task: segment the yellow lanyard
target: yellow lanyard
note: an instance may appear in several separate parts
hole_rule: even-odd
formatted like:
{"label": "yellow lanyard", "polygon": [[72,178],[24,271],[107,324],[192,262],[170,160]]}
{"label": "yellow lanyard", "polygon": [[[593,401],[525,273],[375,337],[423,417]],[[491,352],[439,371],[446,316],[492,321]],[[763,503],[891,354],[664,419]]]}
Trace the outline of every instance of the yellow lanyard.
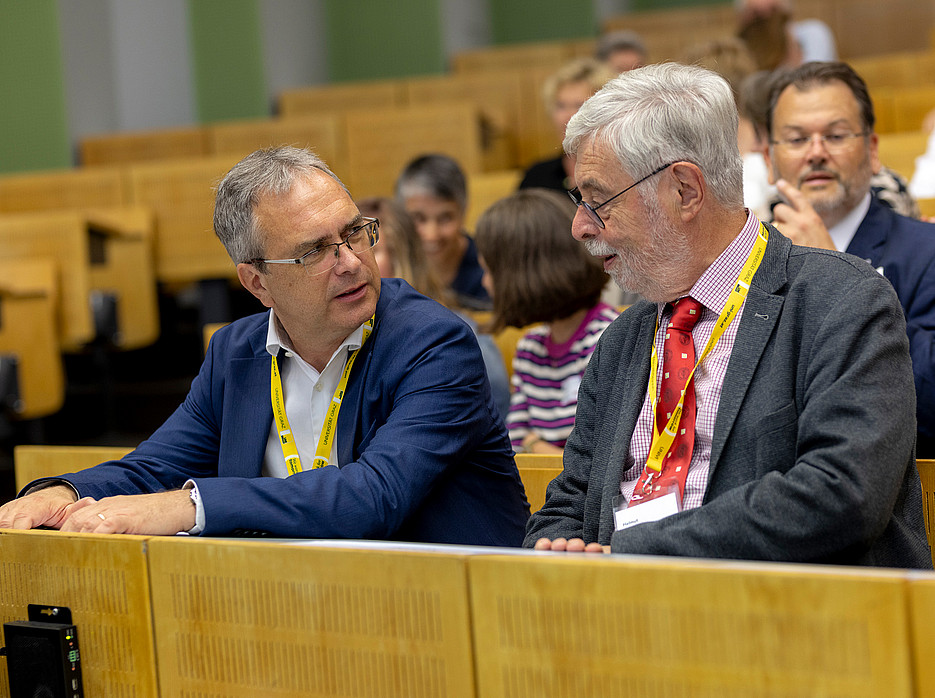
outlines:
{"label": "yellow lanyard", "polygon": [[[271,362],[271,398],[274,418],[279,436],[284,458],[290,475],[303,471],[294,436],[290,427],[286,413],[281,379],[275,354]],[[336,431],[336,424],[351,370],[360,348],[349,353],[339,383],[330,403],[324,422],[312,466],[313,470],[330,464],[330,456]],[[361,348],[372,332],[374,321],[373,315],[364,325]]]}
{"label": "yellow lanyard", "polygon": [[[653,417],[653,436],[647,461],[646,467],[658,473],[662,470],[663,461],[671,446],[677,433],[687,389],[698,366],[710,352],[739,312],[745,300],[751,281],[763,258],[768,240],[768,232],[765,226],[761,223],[754,246],[744,265],[714,329],[701,355],[697,360],[686,382],[686,386],[663,431],[659,433],[655,418],[656,404],[656,375],[658,364],[658,358],[654,339],[651,356],[651,366],[648,389],[651,401],[651,413]],[[656,328],[658,332],[658,318]]]}

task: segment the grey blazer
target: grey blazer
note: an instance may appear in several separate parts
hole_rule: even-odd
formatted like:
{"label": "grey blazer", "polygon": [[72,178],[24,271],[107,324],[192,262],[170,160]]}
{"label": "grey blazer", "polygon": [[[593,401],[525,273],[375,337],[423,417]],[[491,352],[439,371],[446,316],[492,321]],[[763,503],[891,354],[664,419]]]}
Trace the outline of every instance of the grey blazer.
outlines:
{"label": "grey blazer", "polygon": [[615,552],[761,560],[932,568],[922,517],[920,482],[915,465],[915,394],[903,312],[891,284],[866,262],[847,254],[797,247],[771,227],[766,254],[751,284],[724,382],[714,432],[708,481],[702,507],[614,533],[611,501],[620,491],[624,460],[647,386],[656,304],[643,301],[627,310],[606,330],[591,359],[580,388],[575,426],[566,447],[563,473],[548,487],[546,504],[528,522],[525,545],[532,546],[538,538],[577,537],[607,545]]}

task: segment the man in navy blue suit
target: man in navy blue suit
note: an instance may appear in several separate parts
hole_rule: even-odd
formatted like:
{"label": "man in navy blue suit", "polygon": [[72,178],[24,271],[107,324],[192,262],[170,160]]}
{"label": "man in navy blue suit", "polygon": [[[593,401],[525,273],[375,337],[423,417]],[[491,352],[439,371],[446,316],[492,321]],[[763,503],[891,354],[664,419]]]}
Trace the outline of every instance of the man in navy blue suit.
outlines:
{"label": "man in navy blue suit", "polygon": [[165,424],[128,456],[81,472],[32,483],[18,499],[0,507],[0,527],[29,528],[43,525],[67,531],[218,535],[259,532],[282,537],[391,539],[422,542],[519,546],[529,512],[503,423],[492,399],[481,355],[471,328],[453,314],[397,279],[382,280],[371,248],[379,241],[379,221],[362,217],[343,184],[315,154],[293,147],[254,152],[231,170],[218,187],[214,228],[237,267],[239,281],[271,311],[239,320],[214,334],[201,370],[185,400]]}
{"label": "man in navy blue suit", "polygon": [[898,215],[874,196],[870,184],[871,175],[880,169],[872,103],[864,81],[848,65],[838,62],[812,62],[778,76],[772,88],[767,126],[770,134],[768,162],[773,180],[784,200],[773,208],[776,226],[797,244],[843,251],[867,260],[894,285],[906,317],[917,400],[917,457],[935,457],[935,225]]}

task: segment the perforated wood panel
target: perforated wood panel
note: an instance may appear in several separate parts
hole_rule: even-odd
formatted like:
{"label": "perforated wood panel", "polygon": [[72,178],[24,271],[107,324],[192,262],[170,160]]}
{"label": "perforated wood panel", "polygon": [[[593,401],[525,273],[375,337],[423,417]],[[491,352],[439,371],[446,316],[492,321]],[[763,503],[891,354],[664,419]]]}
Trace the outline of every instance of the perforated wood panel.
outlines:
{"label": "perforated wood panel", "polygon": [[912,625],[912,641],[914,665],[915,689],[917,696],[935,696],[935,662],[932,661],[935,656],[935,597],[935,574],[912,573],[909,585],[909,615]]}
{"label": "perforated wood panel", "polygon": [[462,558],[432,554],[308,548],[272,543],[162,539],[151,541],[150,552],[157,651],[162,695],[207,698],[217,696],[404,696],[414,698],[474,696],[465,568]]}
{"label": "perforated wood panel", "polygon": [[235,268],[213,230],[214,190],[218,183],[239,158],[231,156],[172,161],[132,166],[130,170],[131,200],[136,204],[149,207],[154,211],[156,219],[155,250],[157,279],[169,282],[188,282],[202,279],[231,277],[235,276]]}
{"label": "perforated wood panel", "polygon": [[[145,557],[145,537],[133,536],[70,535],[44,531],[0,531],[0,623],[27,619],[27,605],[31,603],[62,605],[71,609],[78,632],[85,695],[113,698],[156,698],[157,693],[148,582]],[[0,672],[0,696],[9,696],[6,670]]]}
{"label": "perforated wood panel", "polygon": [[636,557],[626,561],[598,558],[548,556],[544,558],[473,558],[468,561],[472,604],[479,697],[553,696],[698,696],[725,697],[832,696],[839,697],[912,695],[904,582],[898,573],[831,571],[813,568],[654,561]]}

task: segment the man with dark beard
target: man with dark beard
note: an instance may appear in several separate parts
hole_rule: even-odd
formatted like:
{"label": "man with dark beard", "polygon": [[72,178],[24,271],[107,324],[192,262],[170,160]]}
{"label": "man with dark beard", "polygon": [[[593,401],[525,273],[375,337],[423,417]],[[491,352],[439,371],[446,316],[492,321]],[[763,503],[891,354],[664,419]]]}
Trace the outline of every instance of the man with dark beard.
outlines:
{"label": "man with dark beard", "polygon": [[767,160],[773,181],[786,201],[774,207],[775,225],[796,244],[848,252],[866,260],[892,283],[905,312],[916,391],[918,432],[917,457],[935,457],[935,225],[898,215],[876,197],[871,186],[871,176],[880,169],[872,103],[864,82],[847,64],[836,63],[809,63],[778,78],[772,89],[767,124],[771,138]]}
{"label": "man with dark beard", "polygon": [[836,252],[798,247],[743,208],[741,160],[737,147],[737,113],[730,87],[719,76],[698,68],[664,63],[624,73],[587,101],[569,123],[563,146],[576,157],[574,201],[579,206],[572,230],[619,284],[644,296],[605,331],[582,378],[574,428],[565,448],[563,472],[549,485],[545,506],[529,520],[524,545],[542,550],[629,553],[863,565],[932,568],[922,518],[921,491],[914,457],[915,423],[912,372],[903,315],[892,286],[865,261]]}

